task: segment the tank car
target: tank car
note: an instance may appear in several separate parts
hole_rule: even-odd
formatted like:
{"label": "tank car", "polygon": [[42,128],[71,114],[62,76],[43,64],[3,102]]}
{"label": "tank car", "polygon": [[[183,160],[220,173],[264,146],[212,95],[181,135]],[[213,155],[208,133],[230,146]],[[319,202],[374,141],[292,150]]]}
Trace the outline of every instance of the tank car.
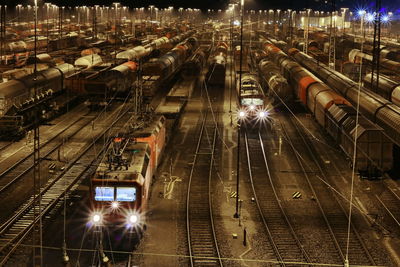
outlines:
{"label": "tank car", "polygon": [[[49,112],[54,108],[50,103],[54,97],[60,94],[65,88],[64,83],[64,79],[68,76],[73,74],[75,70],[73,66],[69,64],[62,64],[51,68],[16,79],[0,83],[0,135],[4,137],[18,137],[23,135],[23,129],[33,124],[35,116],[35,108],[39,107],[41,116],[40,120],[48,119]],[[35,99],[35,89],[37,92],[37,96]]]}
{"label": "tank car", "polygon": [[293,99],[293,95],[292,90],[289,85],[287,81],[281,74],[279,69],[276,64],[272,62],[267,59],[262,59],[258,65],[260,75],[264,84],[265,84],[265,88],[268,88],[268,95],[275,99],[274,104],[280,104],[280,101],[284,101],[286,103],[291,103]]}
{"label": "tank car", "polygon": [[[375,91],[377,94],[390,101],[394,104],[398,106],[400,106],[400,82],[396,81],[385,75],[380,74],[379,77],[378,84],[378,88],[374,88],[374,87],[376,83],[376,74],[374,74],[374,79],[372,80],[372,73],[368,73],[368,74],[364,76],[363,83],[364,86],[372,91]],[[371,81],[375,84],[372,87]]]}
{"label": "tank car", "polygon": [[206,62],[207,61],[210,50],[210,46],[208,45],[203,45],[183,64],[181,72],[181,76],[185,79],[191,79],[199,76],[201,73]]}
{"label": "tank car", "polygon": [[215,48],[213,52],[210,57],[210,59],[208,71],[206,75],[206,81],[209,86],[224,86],[225,82],[226,63],[227,49],[228,47],[226,43],[219,43]]}
{"label": "tank car", "polygon": [[[197,48],[198,44],[196,39],[187,39],[187,40],[179,44],[173,49],[169,52],[157,59],[152,60],[148,62],[143,65],[143,76],[149,79],[152,77],[158,77],[155,79],[151,79],[155,81],[155,85],[161,84],[163,82],[170,80],[174,75],[181,67],[185,61],[193,52]],[[155,87],[154,90],[146,90],[152,95],[144,95],[151,97],[156,89]]]}

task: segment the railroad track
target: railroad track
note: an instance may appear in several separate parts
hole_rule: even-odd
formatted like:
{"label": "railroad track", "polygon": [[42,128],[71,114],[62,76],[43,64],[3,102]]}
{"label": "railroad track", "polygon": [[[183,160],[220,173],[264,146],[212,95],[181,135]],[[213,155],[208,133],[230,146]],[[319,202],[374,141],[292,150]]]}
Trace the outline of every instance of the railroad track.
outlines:
{"label": "railroad track", "polygon": [[[79,132],[91,122],[96,117],[88,116],[82,116],[70,123],[64,129],[41,144],[40,150],[41,162],[63,145],[63,140],[59,137],[63,134],[67,138],[72,137]],[[29,154],[21,158],[16,162],[0,174],[0,194],[5,192],[7,190],[16,182],[22,178],[27,174],[33,169],[33,150]]]}
{"label": "railroad track", "polygon": [[[299,164],[303,171],[308,184],[318,205],[329,231],[343,262],[346,260],[346,250],[348,239],[348,223],[349,219],[347,211],[340,202],[335,192],[322,181],[329,182],[328,176],[321,165],[321,159],[317,157],[318,153],[314,150],[312,145],[298,125],[296,121],[290,118],[290,126],[296,130],[296,136],[300,137],[301,141],[298,140],[294,141],[290,135],[285,124],[281,120],[280,125],[286,139],[293,151]],[[348,259],[351,264],[370,265],[376,265],[376,261],[368,250],[366,245],[355,227],[351,224],[350,229]],[[297,151],[304,151],[305,148],[307,152],[307,156],[311,158],[308,162],[315,167],[305,166],[304,162],[305,158],[301,158]],[[315,170],[314,174],[306,172],[309,168]],[[314,190],[317,185],[319,190]]]}
{"label": "railroad track", "polygon": [[383,208],[386,214],[390,215],[389,216],[385,216],[384,219],[385,224],[390,230],[394,235],[400,236],[400,212],[399,208],[400,204],[400,196],[395,192],[391,188],[387,183],[384,183],[386,191],[385,189],[380,195],[375,195],[376,198]]}
{"label": "railroad track", "polygon": [[[130,108],[125,106],[123,110],[115,119],[110,116],[105,120],[110,122],[107,126],[94,136],[93,142],[86,146],[82,153],[69,162],[65,169],[55,177],[50,180],[41,188],[40,193],[36,198],[32,196],[13,216],[0,226],[0,266],[3,266],[15,251],[33,230],[36,223],[37,223],[48,214],[63,200],[64,196],[70,192],[84,176],[92,172],[96,167],[94,163],[103,150],[106,146],[101,142],[105,136],[109,133],[110,129],[120,122],[124,123],[127,119]],[[40,197],[40,207],[38,202]]]}
{"label": "railroad track", "polygon": [[3,142],[0,142],[0,152],[1,152],[6,149],[11,145],[14,143],[10,141],[9,142],[5,141],[1,141]]}
{"label": "railroad track", "polygon": [[[221,259],[214,227],[212,204],[212,196],[211,187],[212,171],[217,135],[217,129],[215,125],[207,126],[207,114],[204,114],[194,157],[189,177],[186,205],[186,217],[187,235],[190,259],[190,266],[224,266]],[[206,179],[205,170],[208,170],[208,179]]]}
{"label": "railroad track", "polygon": [[258,133],[258,139],[249,139],[247,132],[244,133],[245,144],[250,181],[255,201],[265,229],[275,255],[281,266],[289,266],[296,263],[310,262],[310,258],[302,246],[291,224],[278,196],[266,156],[262,139],[260,133]]}
{"label": "railroad track", "polygon": [[[78,108],[73,110],[69,115],[74,118],[71,122],[69,117],[60,121],[56,124],[55,124],[50,127],[45,129],[41,128],[41,133],[48,132],[52,131],[52,134],[49,134],[48,139],[41,139],[40,147],[41,148],[53,139],[60,135],[69,127],[70,127],[77,121],[76,118],[80,119],[79,118],[88,114],[88,112],[81,113],[86,108],[83,106],[84,108]],[[1,166],[10,166],[6,169],[2,168],[2,172],[0,173],[0,177],[4,173],[17,166],[20,162],[24,161],[26,157],[32,156],[32,149],[26,143],[26,145],[18,148],[14,151],[6,151],[5,154],[0,156],[0,162]],[[19,158],[15,163],[12,158]],[[59,129],[52,129],[56,127]],[[22,139],[20,142],[23,143]]]}

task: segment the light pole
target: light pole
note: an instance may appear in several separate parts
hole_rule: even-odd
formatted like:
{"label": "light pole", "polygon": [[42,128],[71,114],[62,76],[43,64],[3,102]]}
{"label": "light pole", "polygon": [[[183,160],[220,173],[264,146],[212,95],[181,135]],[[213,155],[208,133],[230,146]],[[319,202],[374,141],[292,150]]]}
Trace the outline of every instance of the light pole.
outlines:
{"label": "light pole", "polygon": [[[234,218],[238,218],[240,217],[239,210],[239,196],[240,168],[240,148],[241,128],[241,124],[239,119],[238,131],[237,136],[237,169],[236,194],[236,208],[234,216]],[[241,32],[240,37],[240,64],[239,81],[239,85],[238,96],[240,100],[241,95],[241,84],[242,74],[243,52],[243,22],[244,0],[240,0],[240,9],[241,25],[240,32]]]}
{"label": "light pole", "polygon": [[230,25],[230,37],[231,43],[230,41],[231,49],[231,65],[230,63],[231,70],[230,77],[231,79],[230,92],[229,106],[230,122],[232,127],[232,99],[233,81],[233,62],[232,62],[234,57],[233,52],[233,26],[234,18],[235,4],[230,4],[230,8],[232,13]]}
{"label": "light pole", "polygon": [[19,4],[15,7],[17,8],[17,13],[18,15],[17,20],[19,26],[21,22],[20,18],[21,14],[21,9],[22,5],[20,4]]}

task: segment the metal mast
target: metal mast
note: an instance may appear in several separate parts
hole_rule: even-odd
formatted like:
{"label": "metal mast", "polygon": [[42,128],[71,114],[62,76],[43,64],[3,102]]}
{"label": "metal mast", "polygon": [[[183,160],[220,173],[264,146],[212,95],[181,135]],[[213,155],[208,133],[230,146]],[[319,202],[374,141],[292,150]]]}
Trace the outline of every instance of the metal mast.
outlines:
{"label": "metal mast", "polygon": [[380,47],[381,25],[381,0],[376,0],[375,3],[375,8],[376,8],[374,20],[374,26],[373,47],[373,55],[371,71],[371,84],[372,88],[376,93],[378,90],[379,85],[380,65],[380,53],[381,49]]}
{"label": "metal mast", "polygon": [[329,61],[328,63],[330,68],[335,69],[335,50],[336,40],[335,42],[336,36],[336,5],[335,0],[332,0],[331,5],[332,3],[332,7],[330,17],[330,22],[329,41]]}

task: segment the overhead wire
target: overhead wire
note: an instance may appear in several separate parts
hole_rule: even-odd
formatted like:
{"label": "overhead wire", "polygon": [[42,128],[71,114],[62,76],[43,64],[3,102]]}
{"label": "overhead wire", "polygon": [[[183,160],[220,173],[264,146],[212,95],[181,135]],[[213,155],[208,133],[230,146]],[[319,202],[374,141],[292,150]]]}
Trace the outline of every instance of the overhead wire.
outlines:
{"label": "overhead wire", "polygon": [[[197,256],[194,258],[205,259],[213,259],[225,261],[238,262],[258,263],[271,264],[278,264],[285,265],[283,264],[302,266],[322,266],[339,267],[343,267],[343,264],[325,263],[320,263],[314,262],[314,263],[298,261],[278,261],[274,260],[254,259],[245,258],[225,257],[217,258],[219,257],[201,257]],[[188,259],[192,256],[183,254],[163,253],[143,252],[139,252],[125,251],[119,250],[113,252],[123,255],[135,255],[155,257],[185,258]],[[96,249],[81,249],[69,248],[68,251],[81,253],[82,252],[96,252]],[[353,267],[383,267],[385,266],[379,265],[350,265]],[[50,250],[54,250],[59,251],[59,247],[47,246],[43,246],[44,249]],[[21,246],[26,247],[32,247],[32,244],[21,244]],[[78,261],[74,267],[79,267]],[[103,251],[108,253],[111,251],[105,250]]]}
{"label": "overhead wire", "polygon": [[[359,115],[360,103],[362,76],[362,64],[363,60],[360,60],[360,68],[358,86],[357,103],[356,114],[355,135],[355,139],[353,149],[353,157],[352,161],[353,161],[351,181],[350,195],[349,212],[348,226],[347,233],[346,256],[346,263],[344,264],[349,264],[349,259],[350,237],[351,223],[352,211],[352,207],[354,188],[354,183],[356,163],[357,149],[357,143],[359,123]],[[366,14],[362,14],[361,23],[361,32],[365,31],[364,30],[364,15]],[[364,40],[362,37],[361,42],[361,52],[363,52]]]}

